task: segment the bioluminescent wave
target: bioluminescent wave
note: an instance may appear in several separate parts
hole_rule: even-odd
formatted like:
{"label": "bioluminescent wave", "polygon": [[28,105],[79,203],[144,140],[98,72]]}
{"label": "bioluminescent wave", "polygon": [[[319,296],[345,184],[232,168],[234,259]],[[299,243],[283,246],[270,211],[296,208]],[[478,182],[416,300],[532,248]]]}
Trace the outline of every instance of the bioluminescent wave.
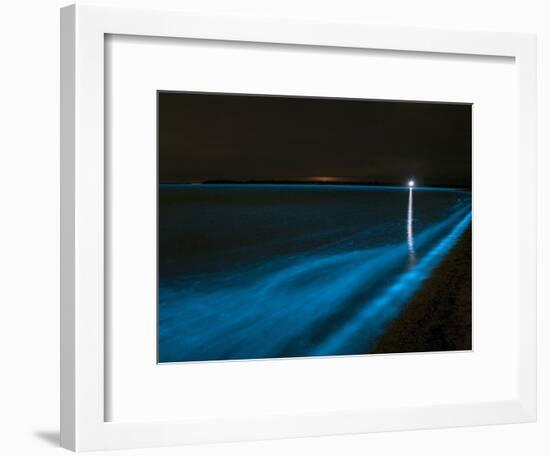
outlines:
{"label": "bioluminescent wave", "polygon": [[471,197],[469,192],[414,188],[414,215],[412,189],[347,186],[255,186],[239,185],[183,186],[161,186],[159,220],[159,362],[243,359],[367,353],[457,241],[471,221]]}
{"label": "bioluminescent wave", "polygon": [[[361,312],[340,331],[336,333],[317,349],[316,354],[344,354],[350,351],[354,352],[354,346],[363,347],[370,342],[365,342],[365,336],[372,344],[380,335],[384,325],[398,315],[404,303],[417,291],[421,284],[429,275],[432,270],[454,244],[471,222],[471,214],[467,214],[453,229],[450,233],[428,252],[415,268],[404,273],[389,287],[373,300]],[[373,330],[366,337],[362,332],[365,327],[377,328],[379,332]]]}

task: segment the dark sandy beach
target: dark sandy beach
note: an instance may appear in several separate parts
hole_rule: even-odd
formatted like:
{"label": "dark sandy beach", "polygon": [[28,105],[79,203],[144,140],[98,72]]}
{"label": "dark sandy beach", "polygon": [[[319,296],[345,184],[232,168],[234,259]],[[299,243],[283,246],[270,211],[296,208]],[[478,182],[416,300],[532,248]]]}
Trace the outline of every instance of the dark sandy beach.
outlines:
{"label": "dark sandy beach", "polygon": [[417,294],[413,298],[401,315],[388,329],[371,353],[393,353],[462,350],[472,350],[472,317],[471,296],[472,292],[471,247],[471,225],[459,241]]}

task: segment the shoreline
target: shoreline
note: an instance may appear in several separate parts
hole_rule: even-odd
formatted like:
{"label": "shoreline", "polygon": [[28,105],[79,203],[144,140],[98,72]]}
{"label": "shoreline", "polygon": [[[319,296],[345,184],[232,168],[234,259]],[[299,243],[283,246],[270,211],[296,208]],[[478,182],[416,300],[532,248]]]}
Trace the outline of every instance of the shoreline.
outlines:
{"label": "shoreline", "polygon": [[471,224],[447,256],[423,285],[400,315],[389,327],[369,354],[452,351],[472,350],[472,254],[472,229]]}
{"label": "shoreline", "polygon": [[351,181],[311,181],[289,180],[270,180],[244,181],[220,180],[218,181],[204,181],[160,182],[158,183],[160,187],[165,186],[204,186],[209,187],[234,185],[235,186],[292,186],[310,186],[315,187],[315,186],[338,187],[338,186],[349,187],[397,188],[408,189],[413,188],[413,190],[422,189],[447,190],[458,190],[467,192],[471,192],[471,187],[459,186],[425,185],[420,185],[412,187],[395,182]]}
{"label": "shoreline", "polygon": [[283,189],[287,188],[314,189],[324,188],[329,189],[356,189],[363,190],[367,189],[374,190],[397,190],[408,191],[413,190],[414,192],[433,191],[452,192],[471,193],[471,188],[455,187],[427,186],[417,186],[413,187],[391,184],[386,185],[374,184],[352,183],[312,183],[290,182],[279,182],[275,183],[263,182],[228,182],[226,183],[219,182],[215,183],[159,183],[158,188],[160,190],[174,188],[234,188],[270,188],[279,187]]}

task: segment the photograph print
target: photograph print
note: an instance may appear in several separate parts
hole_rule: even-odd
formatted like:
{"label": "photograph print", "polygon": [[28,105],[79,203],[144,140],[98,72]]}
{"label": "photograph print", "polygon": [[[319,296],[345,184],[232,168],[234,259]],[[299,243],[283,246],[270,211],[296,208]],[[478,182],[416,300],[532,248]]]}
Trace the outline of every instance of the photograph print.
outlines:
{"label": "photograph print", "polygon": [[157,95],[158,181],[158,259],[157,350],[159,363],[216,361],[472,350],[472,197],[472,104],[410,101],[159,91]]}

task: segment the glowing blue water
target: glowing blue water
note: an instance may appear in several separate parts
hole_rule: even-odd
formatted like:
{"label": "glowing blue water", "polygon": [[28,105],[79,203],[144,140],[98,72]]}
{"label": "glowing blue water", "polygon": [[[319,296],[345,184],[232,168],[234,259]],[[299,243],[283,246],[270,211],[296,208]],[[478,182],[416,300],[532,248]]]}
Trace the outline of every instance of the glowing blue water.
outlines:
{"label": "glowing blue water", "polygon": [[471,216],[471,193],[450,189],[409,189],[387,187],[266,185],[162,186],[159,195],[159,362],[239,359],[367,353],[470,224]]}

